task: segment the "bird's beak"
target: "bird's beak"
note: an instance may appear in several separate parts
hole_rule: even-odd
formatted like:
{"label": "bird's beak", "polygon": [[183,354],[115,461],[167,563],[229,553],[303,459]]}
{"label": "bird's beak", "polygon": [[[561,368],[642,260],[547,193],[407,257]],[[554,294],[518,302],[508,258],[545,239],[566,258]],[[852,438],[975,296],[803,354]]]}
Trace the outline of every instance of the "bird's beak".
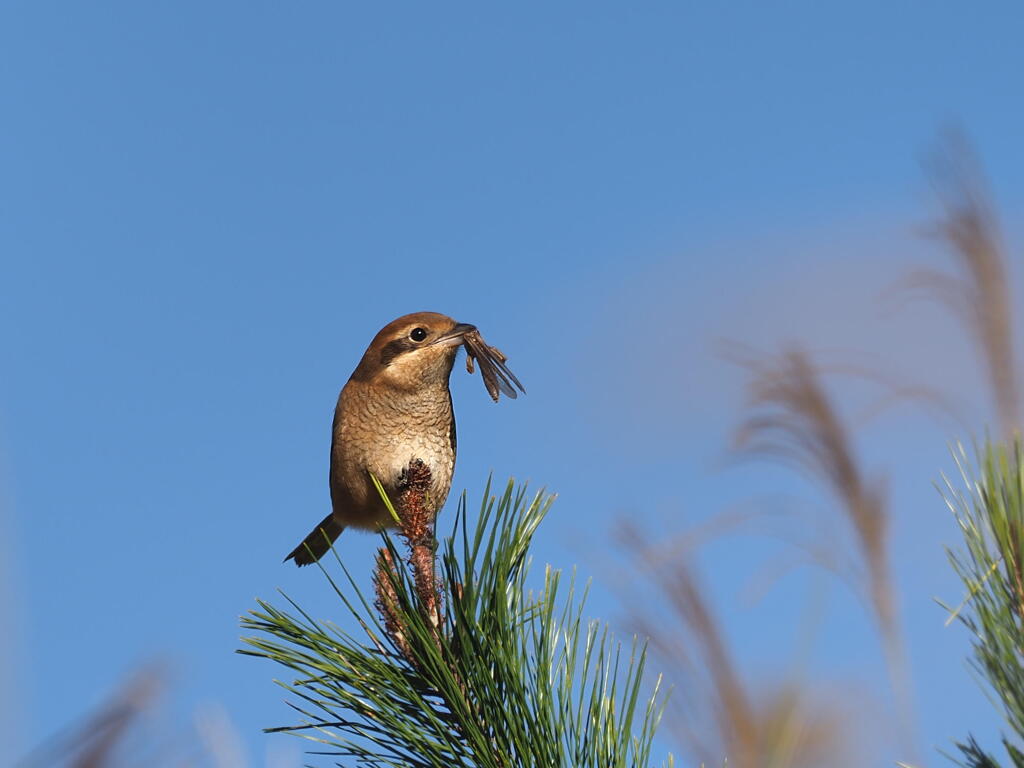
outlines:
{"label": "bird's beak", "polygon": [[462,344],[464,335],[477,330],[473,324],[459,323],[448,332],[435,340],[428,346],[450,346]]}

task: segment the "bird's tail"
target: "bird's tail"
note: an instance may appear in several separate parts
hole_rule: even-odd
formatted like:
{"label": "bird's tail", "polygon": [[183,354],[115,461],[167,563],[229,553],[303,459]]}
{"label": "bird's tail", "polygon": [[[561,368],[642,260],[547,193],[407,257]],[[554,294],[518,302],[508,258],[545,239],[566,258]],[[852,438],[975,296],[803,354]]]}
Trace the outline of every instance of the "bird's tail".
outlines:
{"label": "bird's tail", "polygon": [[285,559],[285,563],[290,559],[294,560],[297,566],[308,565],[320,559],[328,550],[333,542],[343,531],[346,526],[336,521],[332,514],[328,514]]}

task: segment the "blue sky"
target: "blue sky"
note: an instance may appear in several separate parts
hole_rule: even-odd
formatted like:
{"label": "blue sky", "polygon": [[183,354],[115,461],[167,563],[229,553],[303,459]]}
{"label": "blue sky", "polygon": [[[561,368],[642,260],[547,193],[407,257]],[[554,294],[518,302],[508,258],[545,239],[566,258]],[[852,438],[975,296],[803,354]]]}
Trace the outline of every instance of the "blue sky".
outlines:
{"label": "blue sky", "polygon": [[[593,613],[618,622],[623,616],[607,564],[614,521],[624,515],[672,532],[738,503],[784,492],[824,508],[817,490],[773,467],[720,468],[743,399],[739,374],[714,354],[714,340],[735,337],[767,351],[792,338],[821,349],[868,354],[955,393],[976,431],[989,419],[975,359],[961,332],[933,307],[880,310],[876,298],[914,264],[946,261],[916,233],[936,210],[920,165],[944,124],[961,123],[984,158],[1014,254],[1019,254],[1024,192],[1021,11],[1015,4],[871,3],[702,4],[415,5],[7,2],[0,11],[0,251],[4,264],[0,293],[0,517],[10,668],[4,741],[24,749],[95,704],[128,672],[152,657],[169,659],[175,674],[175,717],[217,702],[228,711],[254,764],[263,764],[269,739],[258,730],[288,719],[269,666],[236,656],[239,615],[278,587],[324,613],[336,610],[316,573],[279,562],[327,508],[327,453],[333,400],[373,334],[396,315],[432,309],[478,325],[505,353],[530,394],[495,406],[459,366],[452,377],[461,444],[454,486],[478,498],[488,472],[527,479],[561,494],[538,543],[538,558],[596,578]],[[931,483],[950,463],[945,445],[965,432],[904,408],[872,423],[857,436],[867,465],[889,474],[895,518],[895,563],[916,689],[922,755],[971,729],[991,738],[996,720],[961,662],[967,647],[963,631],[943,628],[933,596],[958,596],[941,549],[956,533]],[[750,535],[717,540],[701,559],[702,573],[746,674],[768,680],[792,662],[795,621],[820,575],[806,570],[782,580],[756,605],[741,596],[772,545]],[[809,671],[844,692],[851,681],[875,696],[885,677],[869,619],[856,599],[833,583]],[[353,564],[367,560],[373,539],[352,535],[339,546]],[[868,756],[880,766],[899,756],[883,744]]]}

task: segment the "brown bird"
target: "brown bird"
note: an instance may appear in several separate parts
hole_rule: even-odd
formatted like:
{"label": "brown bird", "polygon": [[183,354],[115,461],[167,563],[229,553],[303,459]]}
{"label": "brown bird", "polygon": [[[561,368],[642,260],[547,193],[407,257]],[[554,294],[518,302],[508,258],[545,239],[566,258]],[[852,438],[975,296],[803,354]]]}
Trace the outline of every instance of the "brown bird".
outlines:
{"label": "brown bird", "polygon": [[287,557],[301,566],[317,561],[346,527],[379,530],[394,523],[372,482],[371,474],[379,480],[390,498],[397,499],[403,475],[410,462],[419,459],[430,469],[431,485],[428,497],[436,513],[449,494],[456,453],[456,428],[448,381],[459,346],[467,345],[467,367],[472,372],[471,361],[478,360],[489,393],[497,401],[499,390],[514,398],[516,387],[526,392],[505,364],[505,355],[484,343],[476,328],[438,313],[424,312],[402,316],[385,326],[374,338],[340,394],[334,414],[329,476],[332,510]]}

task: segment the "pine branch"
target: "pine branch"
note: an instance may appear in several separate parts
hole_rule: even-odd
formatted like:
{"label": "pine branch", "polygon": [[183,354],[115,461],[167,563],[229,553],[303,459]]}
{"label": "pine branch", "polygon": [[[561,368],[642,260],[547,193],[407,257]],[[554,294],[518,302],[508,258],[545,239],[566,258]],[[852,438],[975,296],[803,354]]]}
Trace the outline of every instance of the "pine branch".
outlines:
{"label": "pine branch", "polygon": [[[981,679],[986,683],[1012,734],[1001,739],[1012,766],[1024,768],[1024,756],[1019,745],[1024,743],[1024,629],[1024,448],[1018,436],[1010,446],[986,445],[974,469],[962,446],[957,446],[955,456],[964,484],[962,491],[945,478],[944,496],[960,527],[965,546],[959,550],[947,550],[951,565],[966,587],[966,597],[950,615],[969,629],[973,635],[971,663]],[[997,768],[1000,764],[970,736],[966,743],[956,744],[963,757],[961,764],[973,768]]]}
{"label": "pine branch", "polygon": [[[497,500],[487,490],[477,519],[469,521],[465,496],[461,499],[453,530],[441,545],[440,566],[427,582],[422,537],[410,537],[405,525],[400,530],[413,555],[407,561],[386,533],[375,579],[377,611],[363,595],[339,558],[338,562],[347,582],[345,590],[325,567],[323,571],[346,611],[361,629],[357,636],[307,614],[290,598],[288,612],[263,601],[241,621],[244,628],[254,632],[241,653],[271,659],[295,673],[280,684],[292,694],[292,704],[302,722],[274,730],[294,732],[320,745],[318,753],[368,766],[511,768],[518,766],[610,767],[649,766],[653,735],[665,705],[659,679],[650,695],[642,694],[646,648],[634,640],[627,657],[601,624],[583,621],[584,594],[577,594],[573,580],[548,567],[538,590],[528,589],[528,548],[554,497],[539,493],[531,497],[510,482]],[[396,513],[402,520],[410,499],[403,498]]]}

